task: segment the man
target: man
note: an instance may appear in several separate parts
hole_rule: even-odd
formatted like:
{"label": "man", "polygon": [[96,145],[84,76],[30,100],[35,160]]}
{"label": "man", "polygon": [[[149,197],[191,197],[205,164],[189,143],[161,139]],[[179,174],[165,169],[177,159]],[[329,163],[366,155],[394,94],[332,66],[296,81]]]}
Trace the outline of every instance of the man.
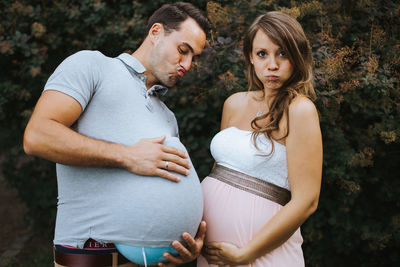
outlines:
{"label": "man", "polygon": [[[82,266],[117,266],[118,260],[123,263],[127,261],[117,254],[113,244],[104,244],[90,238],[96,234],[105,240],[111,235],[124,235],[113,228],[109,222],[105,225],[99,224],[103,216],[107,217],[107,212],[100,213],[104,209],[119,209],[113,205],[113,199],[119,197],[117,192],[110,192],[111,196],[91,192],[103,192],[117,181],[122,169],[136,175],[161,177],[179,183],[179,177],[175,173],[188,176],[190,167],[185,151],[163,144],[166,135],[177,136],[178,132],[175,117],[156,96],[165,92],[165,86],[173,86],[190,68],[193,58],[201,54],[206,42],[206,35],[211,25],[198,9],[188,3],[179,2],[164,5],[153,14],[148,21],[146,38],[141,45],[132,55],[124,54],[112,59],[94,51],[81,51],[66,59],[56,70],[49,79],[26,128],[24,138],[24,149],[27,154],[39,156],[57,163],[57,173],[59,196],[55,236],[55,266],[71,266],[76,262]],[[180,254],[175,257],[167,253],[163,256],[170,262],[159,266],[172,266],[194,260],[199,255],[204,239],[206,222],[202,222],[195,238],[187,233],[182,234],[186,247],[176,240],[171,244]],[[65,198],[75,202],[75,210],[68,210],[64,202]],[[88,193],[93,199],[84,194],[75,194],[78,189]],[[136,266],[130,262],[119,266]],[[152,137],[137,140],[138,136]],[[82,241],[86,236],[89,228],[88,240]],[[82,240],[75,243],[70,240]],[[149,122],[151,116],[153,122]]]}

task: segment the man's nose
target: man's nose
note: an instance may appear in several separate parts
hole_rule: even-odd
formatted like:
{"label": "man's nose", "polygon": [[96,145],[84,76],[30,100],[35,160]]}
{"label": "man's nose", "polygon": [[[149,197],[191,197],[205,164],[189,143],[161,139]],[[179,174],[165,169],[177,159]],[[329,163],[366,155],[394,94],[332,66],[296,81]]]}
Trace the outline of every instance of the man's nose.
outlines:
{"label": "man's nose", "polygon": [[192,63],[192,56],[190,55],[183,57],[180,65],[187,71],[189,71],[190,68]]}

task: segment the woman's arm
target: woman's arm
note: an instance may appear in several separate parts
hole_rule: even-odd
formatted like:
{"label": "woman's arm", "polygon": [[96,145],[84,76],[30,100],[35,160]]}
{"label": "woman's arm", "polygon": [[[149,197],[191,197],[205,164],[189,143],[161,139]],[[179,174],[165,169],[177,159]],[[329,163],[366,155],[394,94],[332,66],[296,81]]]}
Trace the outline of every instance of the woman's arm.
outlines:
{"label": "woman's arm", "polygon": [[292,196],[290,202],[286,205],[269,221],[264,226],[246,246],[242,248],[238,248],[230,244],[224,243],[211,243],[207,244],[206,254],[209,263],[222,265],[226,264],[233,265],[244,264],[252,262],[258,258],[278,247],[291,237],[298,228],[317,208],[320,190],[322,170],[322,140],[317,110],[312,102],[304,97],[298,97],[289,107],[289,134],[286,139],[286,143],[288,174],[291,187],[291,192]]}

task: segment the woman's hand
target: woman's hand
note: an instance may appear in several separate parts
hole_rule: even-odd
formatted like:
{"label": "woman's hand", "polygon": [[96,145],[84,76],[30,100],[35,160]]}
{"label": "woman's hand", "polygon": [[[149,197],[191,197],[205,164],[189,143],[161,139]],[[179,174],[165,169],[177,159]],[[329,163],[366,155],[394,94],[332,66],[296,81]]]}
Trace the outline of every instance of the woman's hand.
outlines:
{"label": "woman's hand", "polygon": [[219,266],[233,266],[245,264],[249,263],[249,260],[243,252],[243,249],[236,246],[230,243],[224,242],[210,242],[203,247],[202,254],[207,260],[209,264],[215,264]]}

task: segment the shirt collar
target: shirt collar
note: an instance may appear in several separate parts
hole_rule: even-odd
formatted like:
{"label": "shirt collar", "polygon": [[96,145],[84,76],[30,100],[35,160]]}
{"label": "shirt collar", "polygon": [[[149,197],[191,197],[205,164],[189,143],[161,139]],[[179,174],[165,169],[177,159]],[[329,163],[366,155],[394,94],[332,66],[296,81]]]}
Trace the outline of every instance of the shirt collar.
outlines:
{"label": "shirt collar", "polygon": [[162,85],[156,84],[157,85],[153,85],[149,90],[148,88],[147,94],[151,96],[153,95],[162,96],[166,94],[168,90],[168,88]]}
{"label": "shirt collar", "polygon": [[117,58],[122,61],[122,62],[133,70],[138,74],[143,74],[146,70],[145,68],[140,61],[131,55],[130,55],[127,53],[121,53]]}
{"label": "shirt collar", "polygon": [[[147,77],[143,74],[146,70],[145,68],[140,61],[131,55],[127,53],[121,53],[117,58],[124,63],[125,67],[126,66],[132,75],[132,73],[139,77],[140,80],[144,83],[146,83],[146,79]],[[162,85],[156,84],[158,85],[154,85],[149,89],[147,90],[146,95],[148,96],[152,96],[156,95],[157,96],[161,95],[162,96],[166,94],[168,90],[168,88]]]}

